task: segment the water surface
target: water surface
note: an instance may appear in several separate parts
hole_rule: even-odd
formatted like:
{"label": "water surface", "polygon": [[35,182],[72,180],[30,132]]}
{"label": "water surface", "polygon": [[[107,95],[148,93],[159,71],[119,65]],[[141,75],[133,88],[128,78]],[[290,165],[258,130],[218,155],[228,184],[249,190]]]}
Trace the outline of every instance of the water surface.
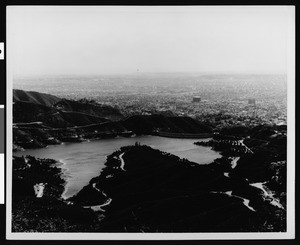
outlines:
{"label": "water surface", "polygon": [[[66,179],[66,188],[63,197],[67,198],[75,194],[84,186],[88,184],[91,178],[98,176],[106,161],[106,156],[117,150],[123,146],[132,145],[137,142],[148,145],[156,149],[167,152],[200,164],[206,164],[210,163],[215,159],[221,157],[219,153],[212,150],[208,147],[194,145],[195,139],[185,139],[167,138],[156,136],[137,136],[139,137],[126,138],[118,137],[120,138],[107,139],[78,143],[65,143],[61,145],[54,145],[39,149],[32,149],[21,152],[14,153],[15,156],[30,155],[40,158],[49,158],[57,160],[63,163],[61,166],[65,173]],[[203,141],[207,141],[209,139],[200,139]]]}

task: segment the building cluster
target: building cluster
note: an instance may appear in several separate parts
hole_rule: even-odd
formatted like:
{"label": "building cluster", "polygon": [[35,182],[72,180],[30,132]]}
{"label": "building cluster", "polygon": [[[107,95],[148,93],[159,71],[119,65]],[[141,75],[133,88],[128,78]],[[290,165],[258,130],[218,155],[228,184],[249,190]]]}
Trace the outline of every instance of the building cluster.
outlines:
{"label": "building cluster", "polygon": [[[69,77],[49,81],[48,87],[43,82],[43,87],[39,87],[39,79],[32,85],[36,90],[56,95],[63,98],[76,99],[86,98],[94,100],[101,104],[106,104],[118,108],[124,116],[138,115],[148,115],[156,113],[169,113],[167,115],[188,116],[210,124],[217,128],[220,128],[232,125],[237,125],[254,126],[260,124],[286,124],[287,99],[286,78],[284,75],[208,75],[186,74],[145,74],[140,76],[121,76]],[[31,90],[24,87],[22,88],[26,90]],[[30,80],[31,83],[35,82]]]}
{"label": "building cluster", "polygon": [[261,100],[254,99],[255,104],[249,103],[248,99],[241,100],[235,99],[221,100],[217,98],[213,99],[200,99],[200,101],[194,102],[194,96],[174,96],[174,94],[167,95],[142,95],[120,96],[114,99],[110,99],[104,102],[105,103],[118,107],[125,117],[138,114],[143,115],[148,115],[169,112],[177,116],[188,116],[213,125],[217,128],[220,128],[237,125],[246,126],[254,126],[262,124],[286,124],[287,117],[286,112],[286,104],[284,99],[280,101],[276,100],[261,99]]}

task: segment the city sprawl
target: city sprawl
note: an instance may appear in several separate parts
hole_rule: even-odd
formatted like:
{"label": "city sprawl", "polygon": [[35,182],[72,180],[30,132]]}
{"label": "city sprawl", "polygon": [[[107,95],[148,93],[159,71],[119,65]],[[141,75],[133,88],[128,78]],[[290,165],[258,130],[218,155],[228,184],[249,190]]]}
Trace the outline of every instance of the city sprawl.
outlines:
{"label": "city sprawl", "polygon": [[[186,74],[137,74],[139,75],[101,76],[93,76],[81,77],[75,76],[49,77],[43,78],[44,82],[41,83],[41,78],[21,78],[16,80],[15,86],[21,89],[28,90],[35,88],[34,91],[45,92],[69,99],[81,99],[94,100],[98,103],[105,104],[118,108],[124,116],[141,115],[148,115],[160,113],[164,113],[167,115],[188,116],[204,122],[208,123],[217,128],[239,125],[246,126],[255,126],[261,124],[286,124],[286,99],[287,87],[285,75],[208,75]],[[192,101],[196,97],[200,97],[200,101]]]}

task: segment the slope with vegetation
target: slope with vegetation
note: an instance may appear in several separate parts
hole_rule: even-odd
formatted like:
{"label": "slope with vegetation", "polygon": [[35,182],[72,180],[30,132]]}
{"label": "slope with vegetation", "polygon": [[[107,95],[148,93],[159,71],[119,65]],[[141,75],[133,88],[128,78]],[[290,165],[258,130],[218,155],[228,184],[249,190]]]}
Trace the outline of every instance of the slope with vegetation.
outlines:
{"label": "slope with vegetation", "polygon": [[43,147],[49,144],[57,144],[64,141],[79,142],[86,139],[99,139],[103,138],[114,137],[118,135],[125,136],[157,133],[158,131],[173,133],[188,133],[192,134],[203,133],[209,133],[213,130],[204,124],[188,117],[165,116],[161,114],[155,115],[137,115],[126,118],[125,119],[118,109],[105,105],[101,105],[93,101],[83,99],[76,101],[61,99],[54,96],[35,92],[28,92],[20,90],[14,90],[13,123],[14,123],[13,134],[14,149]]}
{"label": "slope with vegetation", "polygon": [[[107,159],[106,168],[75,196],[69,199],[78,204],[89,207],[97,212],[104,213],[105,218],[93,228],[99,231],[114,232],[206,232],[285,231],[285,202],[284,198],[275,203],[277,199],[271,195],[267,197],[264,192],[252,183],[262,181],[272,183],[279,168],[271,164],[261,166],[268,174],[261,178],[257,178],[250,174],[246,178],[238,173],[245,171],[255,171],[257,167],[251,163],[251,159],[242,159],[239,168],[227,176],[228,163],[221,158],[208,165],[199,165],[180,158],[171,154],[137,144],[133,146],[124,147],[110,155]],[[282,164],[280,175],[284,173],[284,168]],[[278,188],[284,180],[276,183]],[[283,184],[281,188],[281,192],[285,189]],[[102,209],[95,209],[98,205]],[[103,205],[109,201],[109,205]]]}

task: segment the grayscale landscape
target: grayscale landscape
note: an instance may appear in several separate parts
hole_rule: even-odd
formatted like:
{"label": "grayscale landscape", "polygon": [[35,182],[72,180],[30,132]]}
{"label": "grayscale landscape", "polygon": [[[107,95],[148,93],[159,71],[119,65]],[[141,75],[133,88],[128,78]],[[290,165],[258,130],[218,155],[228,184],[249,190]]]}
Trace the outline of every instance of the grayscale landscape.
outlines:
{"label": "grayscale landscape", "polygon": [[[12,232],[121,232],[155,233],[200,232],[287,232],[287,222],[287,40],[288,12],[280,8],[152,8],[41,8],[13,8],[10,16],[14,50],[13,101],[12,227]],[[17,39],[23,35],[29,36],[35,41],[27,46],[29,51],[20,50],[26,45]]]}

